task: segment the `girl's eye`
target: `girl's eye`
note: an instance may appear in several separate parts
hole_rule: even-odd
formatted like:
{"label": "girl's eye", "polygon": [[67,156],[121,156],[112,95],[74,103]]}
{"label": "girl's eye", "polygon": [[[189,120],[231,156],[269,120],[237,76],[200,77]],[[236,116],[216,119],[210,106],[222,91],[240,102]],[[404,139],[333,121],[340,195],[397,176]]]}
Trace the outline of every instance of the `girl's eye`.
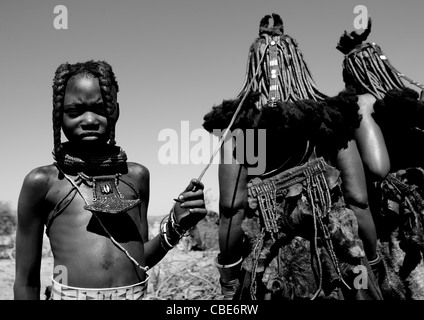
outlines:
{"label": "girl's eye", "polygon": [[65,112],[65,114],[69,117],[76,117],[77,115],[77,113],[71,112]]}
{"label": "girl's eye", "polygon": [[93,107],[92,110],[95,113],[101,116],[107,116],[107,112],[106,108],[102,105],[98,105],[100,106]]}
{"label": "girl's eye", "polygon": [[77,110],[65,110],[64,112],[67,116],[72,117],[76,117],[80,115],[81,113]]}
{"label": "girl's eye", "polygon": [[100,103],[95,105],[90,108],[92,112],[93,112],[101,116],[107,117],[107,112],[106,105],[104,103]]}

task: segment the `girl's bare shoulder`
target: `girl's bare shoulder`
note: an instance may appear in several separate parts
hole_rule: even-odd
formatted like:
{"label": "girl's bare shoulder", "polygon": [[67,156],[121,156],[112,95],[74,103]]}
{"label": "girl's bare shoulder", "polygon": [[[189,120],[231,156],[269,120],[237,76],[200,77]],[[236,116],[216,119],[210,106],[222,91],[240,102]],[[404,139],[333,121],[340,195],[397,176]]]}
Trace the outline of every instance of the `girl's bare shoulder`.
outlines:
{"label": "girl's bare shoulder", "polygon": [[129,162],[127,163],[128,167],[128,173],[131,177],[138,178],[149,178],[150,174],[150,173],[147,167],[141,164],[134,162]]}
{"label": "girl's bare shoulder", "polygon": [[46,186],[50,184],[58,179],[58,170],[56,166],[52,164],[44,166],[42,166],[32,169],[26,176],[24,182],[26,185],[34,187],[42,187]]}

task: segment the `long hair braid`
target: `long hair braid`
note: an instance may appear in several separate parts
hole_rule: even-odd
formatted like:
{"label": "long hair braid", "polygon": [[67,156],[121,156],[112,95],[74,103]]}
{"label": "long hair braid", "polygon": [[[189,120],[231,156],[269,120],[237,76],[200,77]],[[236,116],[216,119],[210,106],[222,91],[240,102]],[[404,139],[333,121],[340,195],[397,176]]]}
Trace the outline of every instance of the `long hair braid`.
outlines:
{"label": "long hair braid", "polygon": [[105,102],[108,117],[108,121],[110,129],[109,144],[114,145],[116,144],[115,137],[115,129],[117,118],[115,114],[117,111],[114,104],[114,96],[119,90],[119,88],[114,74],[110,65],[106,63],[101,61],[98,68],[99,75],[98,77],[102,96],[104,104]]}
{"label": "long hair braid", "polygon": [[54,147],[54,152],[57,153],[61,150],[61,134],[62,126],[63,108],[63,104],[66,87],[67,82],[69,78],[70,69],[69,71],[70,64],[64,63],[57,68],[53,82],[53,108],[52,115],[53,125]]}
{"label": "long hair braid", "polygon": [[364,43],[371,31],[372,21],[369,17],[367,29],[361,35],[354,31],[349,34],[345,31],[340,38],[336,48],[345,55],[343,63],[343,77],[346,87],[354,87],[360,93],[369,93],[373,95],[378,99],[382,99],[388,90],[395,89],[402,90],[405,86],[403,79],[424,90],[424,85],[410,79],[395,69],[385,55],[379,46],[374,43]]}
{"label": "long hair braid", "polygon": [[57,153],[61,150],[61,135],[63,111],[63,105],[66,88],[66,86],[70,78],[79,74],[85,74],[98,78],[103,101],[106,106],[106,111],[109,128],[109,139],[108,143],[112,145],[116,145],[115,136],[115,128],[118,115],[118,111],[115,105],[115,98],[119,88],[115,75],[110,64],[104,61],[95,61],[91,60],[86,62],[72,64],[66,63],[62,64],[57,68],[53,82],[53,113],[52,111],[53,120],[54,152]]}

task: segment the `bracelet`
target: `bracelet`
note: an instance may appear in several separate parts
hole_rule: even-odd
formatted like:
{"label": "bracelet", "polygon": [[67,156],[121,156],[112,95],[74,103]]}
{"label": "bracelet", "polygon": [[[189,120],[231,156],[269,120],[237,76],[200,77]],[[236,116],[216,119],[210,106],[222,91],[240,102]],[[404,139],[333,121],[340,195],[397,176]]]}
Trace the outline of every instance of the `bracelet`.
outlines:
{"label": "bracelet", "polygon": [[[189,230],[184,230],[176,221],[175,213],[174,208],[172,208],[170,214],[162,219],[160,226],[160,242],[161,246],[164,250],[168,251],[174,248],[179,242],[182,238],[189,235]],[[169,238],[168,236],[169,233]]]}
{"label": "bracelet", "polygon": [[166,236],[163,236],[162,234],[158,237],[160,238],[160,242],[161,248],[165,250],[166,251],[168,251],[174,248],[174,247],[170,245],[168,241],[166,240]]}
{"label": "bracelet", "polygon": [[182,237],[182,235],[174,228],[172,220],[170,216],[168,216],[168,218],[165,223],[166,216],[162,221],[160,227],[160,239],[162,248],[166,250],[170,250],[176,246],[178,244]]}
{"label": "bracelet", "polygon": [[178,242],[174,245],[171,244],[167,236],[167,225],[169,221],[168,219],[167,223],[161,223],[159,236],[160,242],[161,247],[165,250],[168,251],[174,248],[175,246]]}
{"label": "bracelet", "polygon": [[370,266],[372,266],[378,263],[379,261],[380,263],[380,257],[378,253],[377,252],[377,256],[374,260],[370,261],[370,259],[368,262]]}
{"label": "bracelet", "polygon": [[173,230],[179,236],[180,240],[181,238],[189,235],[188,232],[190,230],[183,230],[183,228],[176,222],[176,218],[174,209],[173,207],[170,213],[170,217],[169,219],[171,223],[171,230]]}

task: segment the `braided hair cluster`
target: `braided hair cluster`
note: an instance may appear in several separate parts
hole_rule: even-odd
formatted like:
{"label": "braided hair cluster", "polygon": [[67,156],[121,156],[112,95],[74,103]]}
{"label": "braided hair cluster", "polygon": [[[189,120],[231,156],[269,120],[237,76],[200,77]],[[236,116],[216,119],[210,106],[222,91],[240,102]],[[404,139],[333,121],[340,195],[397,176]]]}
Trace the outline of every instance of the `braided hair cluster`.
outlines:
{"label": "braided hair cluster", "polygon": [[369,93],[373,95],[378,99],[382,99],[388,90],[395,89],[402,90],[405,86],[401,78],[406,78],[394,68],[384,54],[379,46],[374,43],[363,43],[367,38],[371,31],[372,22],[370,17],[367,28],[361,35],[354,31],[349,34],[345,31],[339,40],[337,47],[338,50],[345,54],[343,65],[343,79],[347,87],[354,87],[360,93]]}
{"label": "braided hair cluster", "polygon": [[[277,52],[278,72],[276,76],[278,85],[277,85],[280,101],[292,102],[305,99],[311,99],[317,101],[325,99],[326,95],[319,91],[313,79],[310,71],[306,63],[295,39],[284,33],[283,22],[279,15],[274,13],[271,15],[266,15],[261,19],[259,29],[259,36],[250,46],[244,83],[238,95],[239,98],[244,95],[249,89],[249,85],[253,80],[252,91],[260,92],[261,96],[258,103],[259,108],[268,103],[271,75],[269,70],[270,62],[270,56],[269,52],[270,44],[274,43],[277,47]],[[272,17],[273,24],[271,27],[269,22]]]}
{"label": "braided hair cluster", "polygon": [[66,63],[62,64],[57,68],[53,82],[53,110],[52,114],[53,122],[54,144],[54,152],[57,153],[61,150],[61,135],[63,111],[63,106],[65,93],[68,82],[73,76],[82,75],[92,76],[98,79],[101,91],[102,98],[106,108],[106,112],[109,129],[109,145],[116,145],[115,136],[115,127],[118,116],[118,111],[115,102],[116,93],[120,90],[114,73],[110,64],[104,61],[95,61],[91,60],[85,62],[72,64]]}

